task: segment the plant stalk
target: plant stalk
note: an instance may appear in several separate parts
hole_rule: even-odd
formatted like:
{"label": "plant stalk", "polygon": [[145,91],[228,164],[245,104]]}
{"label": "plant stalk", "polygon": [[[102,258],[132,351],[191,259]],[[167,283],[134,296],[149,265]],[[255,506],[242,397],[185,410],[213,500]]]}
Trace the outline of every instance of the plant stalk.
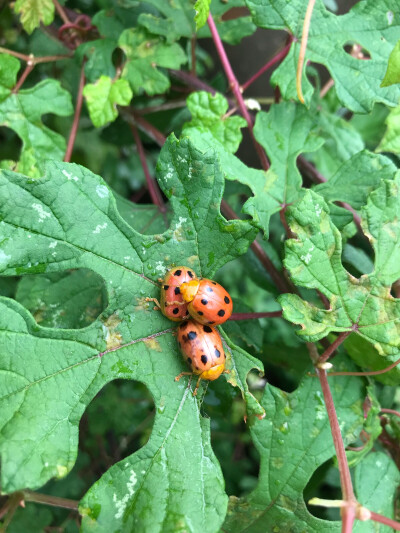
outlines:
{"label": "plant stalk", "polygon": [[83,98],[83,91],[85,84],[85,76],[84,72],[85,60],[82,64],[81,69],[76,106],[74,117],[71,129],[67,147],[64,159],[65,162],[70,162],[71,157],[78,129],[79,121],[81,113]]}
{"label": "plant stalk", "polygon": [[24,490],[23,493],[23,497],[25,501],[27,501],[42,504],[78,511],[79,502],[74,500],[43,494],[28,490]]}

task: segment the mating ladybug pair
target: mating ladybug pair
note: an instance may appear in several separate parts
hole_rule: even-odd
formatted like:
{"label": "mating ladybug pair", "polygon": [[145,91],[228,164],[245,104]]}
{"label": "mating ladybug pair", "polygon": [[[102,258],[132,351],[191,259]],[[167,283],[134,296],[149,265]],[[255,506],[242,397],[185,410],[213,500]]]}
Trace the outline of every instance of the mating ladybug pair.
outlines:
{"label": "mating ladybug pair", "polygon": [[183,372],[176,377],[176,382],[184,375],[190,375],[194,374],[199,376],[194,393],[195,396],[202,379],[211,381],[217,379],[225,371],[225,355],[219,333],[213,326],[221,324],[227,320],[232,314],[232,299],[226,290],[220,285],[209,279],[198,279],[193,270],[183,266],[179,266],[170,270],[162,281],[160,304],[156,299],[147,298],[155,302],[165,316],[174,321],[184,321],[179,325],[177,335],[178,343],[185,359],[191,368],[191,372]]}

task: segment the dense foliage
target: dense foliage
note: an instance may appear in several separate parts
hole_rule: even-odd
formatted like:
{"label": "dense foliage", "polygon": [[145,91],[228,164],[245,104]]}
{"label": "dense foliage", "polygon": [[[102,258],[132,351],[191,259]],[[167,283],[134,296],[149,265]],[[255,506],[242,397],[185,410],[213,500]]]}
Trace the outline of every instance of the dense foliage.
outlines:
{"label": "dense foliage", "polygon": [[[400,13],[397,0],[360,0],[343,15],[334,1],[266,0],[19,0],[0,5],[0,378],[1,532],[15,533],[60,531],[67,533],[248,532],[386,532],[399,529],[400,379],[400,221]],[[235,315],[220,327],[229,372],[210,384],[203,380],[198,396],[192,395],[196,379],[173,380],[185,367],[175,338],[176,324],[162,315],[147,299],[160,297],[160,278],[175,265],[189,265],[198,275],[220,281],[233,297]],[[240,87],[226,50],[255,38],[255,33],[272,44],[279,35],[280,48],[270,44],[268,57],[257,57],[259,71]],[[274,92],[247,98],[247,90],[269,69]]]}

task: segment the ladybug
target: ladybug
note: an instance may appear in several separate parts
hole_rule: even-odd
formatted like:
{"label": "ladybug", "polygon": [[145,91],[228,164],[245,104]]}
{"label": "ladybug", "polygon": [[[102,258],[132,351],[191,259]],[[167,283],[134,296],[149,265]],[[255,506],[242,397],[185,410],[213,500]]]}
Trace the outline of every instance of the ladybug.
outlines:
{"label": "ladybug", "polygon": [[220,335],[216,328],[202,324],[190,319],[181,323],[178,328],[177,337],[178,343],[185,359],[191,368],[191,372],[183,372],[176,377],[174,381],[178,381],[182,376],[195,374],[199,376],[193,395],[197,395],[197,391],[202,379],[211,381],[215,380],[223,373],[229,373],[225,368],[225,363],[226,359]]}
{"label": "ladybug", "polygon": [[197,279],[195,272],[191,269],[184,266],[178,266],[168,271],[164,278],[160,280],[162,284],[161,289],[160,303],[157,299],[151,298],[146,298],[146,301],[154,301],[163,314],[172,321],[180,321],[188,316],[187,305],[184,301],[180,292],[180,287],[182,283]]}
{"label": "ladybug", "polygon": [[219,284],[209,279],[204,278],[202,279],[193,279],[180,285],[180,292],[184,301],[188,304],[187,308],[191,317],[202,324],[214,325],[218,325],[223,323],[231,316],[233,308],[232,300],[228,292]]}

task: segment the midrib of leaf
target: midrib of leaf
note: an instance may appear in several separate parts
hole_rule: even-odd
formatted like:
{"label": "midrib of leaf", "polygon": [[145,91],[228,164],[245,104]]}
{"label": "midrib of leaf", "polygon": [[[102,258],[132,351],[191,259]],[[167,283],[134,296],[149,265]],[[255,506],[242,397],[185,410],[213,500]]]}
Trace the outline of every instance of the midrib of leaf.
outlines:
{"label": "midrib of leaf", "polygon": [[[98,358],[101,363],[101,358],[109,353],[128,347],[134,344],[152,339],[171,332],[170,327],[168,329],[148,336],[144,338],[135,339],[123,345],[100,352],[88,358],[41,378],[35,381],[30,381],[28,385],[15,390],[4,396],[0,397],[0,400],[4,400],[12,396],[26,391],[33,386],[59,375],[72,369],[88,363]],[[78,343],[90,349],[95,349],[91,345],[79,340],[59,339],[46,337],[45,340],[51,340],[55,341],[59,340],[66,343]],[[34,336],[28,332],[10,332],[6,330],[0,330],[0,332],[6,332],[9,336],[13,333],[16,335],[23,335],[31,337]],[[18,374],[8,370],[11,374],[20,375]],[[45,329],[54,329],[52,328],[42,328]]]}

